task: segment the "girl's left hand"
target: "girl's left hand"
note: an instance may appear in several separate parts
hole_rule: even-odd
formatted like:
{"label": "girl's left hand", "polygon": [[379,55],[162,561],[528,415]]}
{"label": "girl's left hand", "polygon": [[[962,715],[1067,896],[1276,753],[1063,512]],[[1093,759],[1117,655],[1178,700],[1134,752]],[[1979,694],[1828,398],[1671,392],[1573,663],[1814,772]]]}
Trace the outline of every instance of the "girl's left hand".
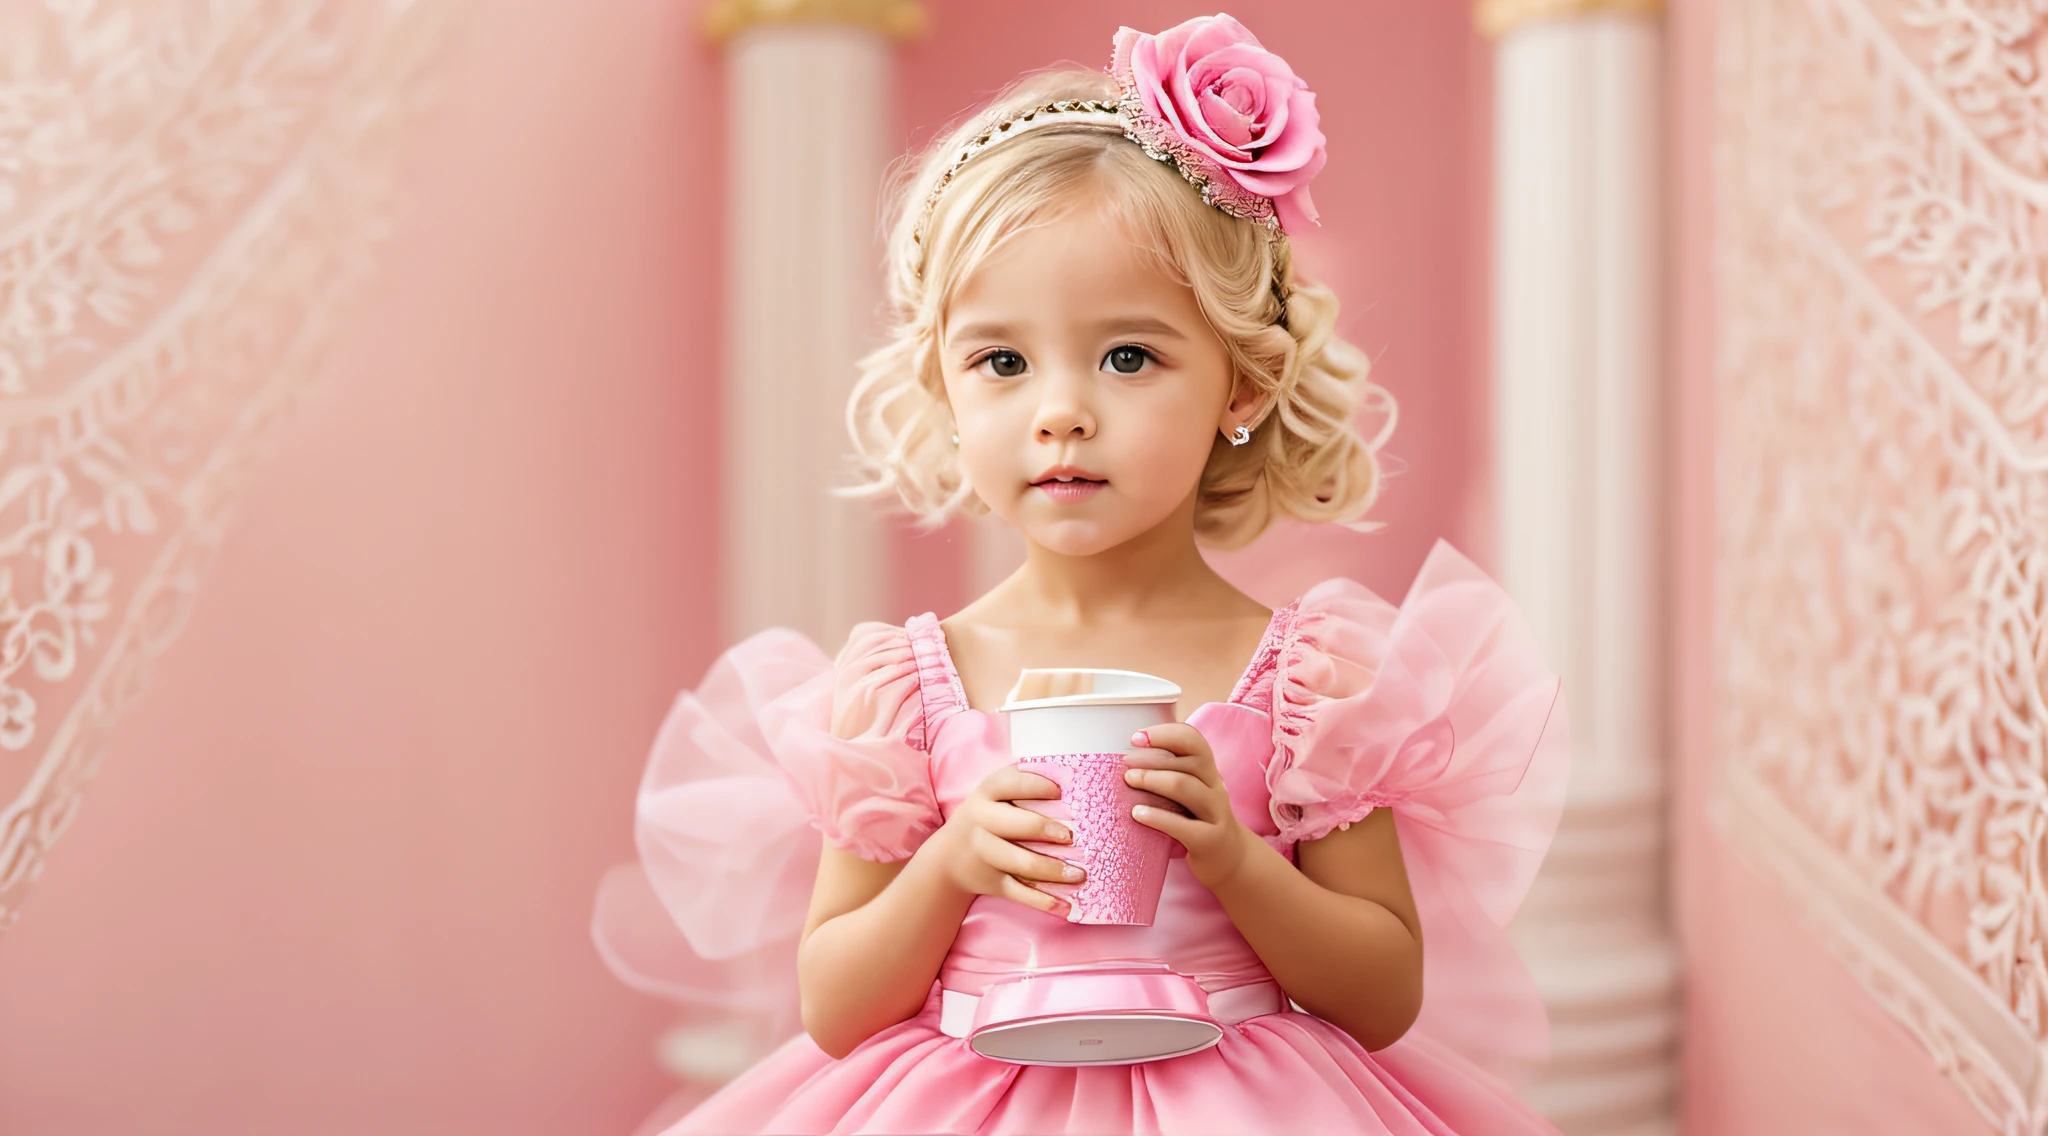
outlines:
{"label": "girl's left hand", "polygon": [[1126,755],[1126,783],[1178,803],[1189,815],[1141,805],[1134,808],[1133,818],[1176,839],[1186,848],[1189,867],[1198,880],[1213,890],[1231,877],[1243,863],[1253,836],[1236,817],[1209,744],[1199,731],[1187,723],[1169,723],[1138,732],[1132,739],[1141,749]]}

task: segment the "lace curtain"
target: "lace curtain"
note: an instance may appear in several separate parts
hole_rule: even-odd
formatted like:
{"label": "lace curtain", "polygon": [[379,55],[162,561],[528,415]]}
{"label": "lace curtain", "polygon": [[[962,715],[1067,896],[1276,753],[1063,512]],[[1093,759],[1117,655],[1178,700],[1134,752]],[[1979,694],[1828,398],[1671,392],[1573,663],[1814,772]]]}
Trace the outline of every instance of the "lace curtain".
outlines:
{"label": "lace curtain", "polygon": [[2048,3],[2043,0],[1725,0],[1721,3],[1718,529],[1720,822],[1745,857],[1784,884],[1870,994],[1898,1018],[2000,1132],[2048,1132],[2048,1087],[2041,1056],[2048,1033],[2048,426],[2048,76]]}
{"label": "lace curtain", "polygon": [[143,687],[151,662],[176,638],[264,436],[316,368],[341,312],[369,268],[366,250],[388,227],[400,133],[416,106],[450,7],[444,0],[42,0],[0,0],[0,578],[0,928],[14,919],[50,848],[71,820],[117,720]]}

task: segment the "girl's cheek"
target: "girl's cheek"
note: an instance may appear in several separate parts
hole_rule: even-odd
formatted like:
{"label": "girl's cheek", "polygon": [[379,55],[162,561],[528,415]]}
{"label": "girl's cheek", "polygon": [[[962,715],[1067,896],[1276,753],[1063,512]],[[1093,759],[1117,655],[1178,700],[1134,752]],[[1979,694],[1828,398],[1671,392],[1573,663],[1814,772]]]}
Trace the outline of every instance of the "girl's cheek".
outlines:
{"label": "girl's cheek", "polygon": [[1117,456],[1119,466],[1132,472],[1137,478],[1165,495],[1177,498],[1187,490],[1186,482],[1198,478],[1209,454],[1209,441],[1201,423],[1180,420],[1183,416],[1167,412],[1133,420],[1122,434],[1124,441]]}

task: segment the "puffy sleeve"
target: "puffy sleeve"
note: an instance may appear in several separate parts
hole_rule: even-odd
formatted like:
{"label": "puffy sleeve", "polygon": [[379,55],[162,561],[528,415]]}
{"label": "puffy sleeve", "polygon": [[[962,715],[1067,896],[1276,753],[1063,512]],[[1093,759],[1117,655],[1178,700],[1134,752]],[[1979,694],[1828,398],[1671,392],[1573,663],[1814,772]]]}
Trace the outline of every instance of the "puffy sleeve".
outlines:
{"label": "puffy sleeve", "polygon": [[916,663],[904,628],[867,623],[857,628],[836,663],[803,636],[783,628],[759,633],[722,655],[699,686],[678,696],[655,740],[636,800],[637,863],[613,868],[600,888],[593,930],[600,951],[622,981],[682,1001],[772,1012],[779,1025],[789,1025],[795,1010],[794,948],[808,908],[822,841],[878,862],[906,859],[941,822],[923,745],[923,719]]}
{"label": "puffy sleeve", "polygon": [[1500,587],[1447,543],[1437,543],[1398,609],[1351,580],[1330,581],[1306,593],[1279,650],[1273,688],[1274,754],[1267,773],[1274,819],[1287,842],[1315,840],[1383,808],[1391,810],[1421,921],[1425,960],[1424,1005],[1410,1036],[1441,1041],[1498,1075],[1516,1076],[1547,1057],[1548,1026],[1541,1000],[1504,931],[1528,889],[1556,831],[1564,803],[1571,753],[1560,685],[1513,602]]}
{"label": "puffy sleeve", "polygon": [[[802,802],[805,816],[830,844],[872,861],[887,862],[908,858],[939,825],[941,817],[928,767],[918,665],[904,627],[865,623],[856,628],[834,666],[768,698],[756,713],[769,761]],[[780,633],[815,654],[809,642],[791,632]],[[642,829],[647,827],[646,792],[643,786]]]}

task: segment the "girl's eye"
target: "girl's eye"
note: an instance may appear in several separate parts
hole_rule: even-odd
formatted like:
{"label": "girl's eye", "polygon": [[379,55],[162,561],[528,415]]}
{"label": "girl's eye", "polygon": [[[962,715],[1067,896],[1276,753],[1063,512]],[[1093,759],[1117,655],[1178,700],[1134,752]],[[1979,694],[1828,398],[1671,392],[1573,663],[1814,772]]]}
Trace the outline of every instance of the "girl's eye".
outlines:
{"label": "girl's eye", "polygon": [[1120,374],[1137,374],[1152,357],[1144,348],[1133,345],[1125,345],[1112,349],[1106,356],[1104,362],[1107,367]]}
{"label": "girl's eye", "polygon": [[1007,350],[998,350],[985,357],[982,361],[996,377],[1017,377],[1025,372],[1026,362],[1020,354]]}

